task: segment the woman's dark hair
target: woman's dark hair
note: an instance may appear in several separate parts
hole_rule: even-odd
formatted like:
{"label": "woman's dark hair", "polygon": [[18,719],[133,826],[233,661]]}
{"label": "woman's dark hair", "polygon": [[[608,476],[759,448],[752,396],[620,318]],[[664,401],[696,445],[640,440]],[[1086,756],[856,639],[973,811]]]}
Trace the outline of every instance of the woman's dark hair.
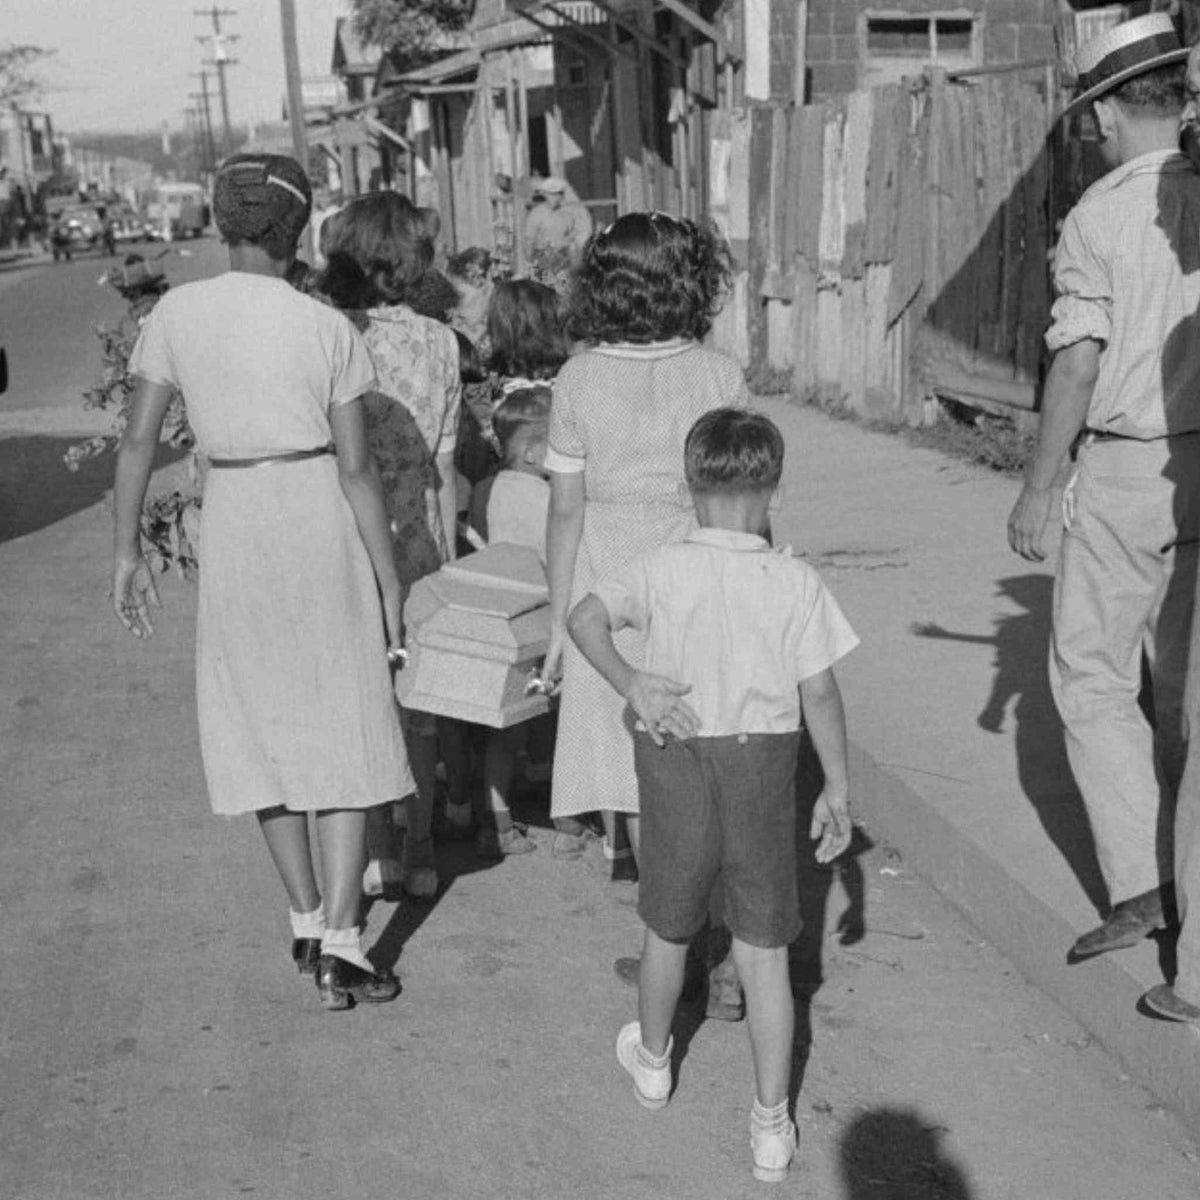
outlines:
{"label": "woman's dark hair", "polygon": [[724,301],[731,279],[731,259],[726,241],[712,225],[655,212],[628,213],[588,239],[572,281],[567,325],[570,335],[586,342],[654,342],[680,337],[704,338]]}
{"label": "woman's dark hair", "polygon": [[463,383],[483,383],[487,378],[487,373],[477,347],[471,340],[458,330],[453,330],[459,349],[459,364],[460,378]]}
{"label": "woman's dark hair", "polygon": [[405,302],[431,267],[434,252],[423,215],[408,199],[395,192],[379,192],[352,200],[324,224],[328,229],[326,252],[328,263],[318,289],[341,308],[361,308]]}
{"label": "woman's dark hair", "polygon": [[764,414],[741,409],[721,408],[710,411],[696,421],[685,439],[684,462],[685,478],[690,490],[696,493],[773,491],[781,481],[784,453],[784,440],[778,427]]}
{"label": "woman's dark hair", "polygon": [[223,240],[231,247],[246,244],[258,246],[276,261],[287,261],[294,257],[300,236],[311,214],[312,190],[305,171],[295,159],[281,155],[241,153],[226,159],[217,172],[214,181],[213,216]]}
{"label": "woman's dark hair", "polygon": [[502,281],[497,284],[490,299],[487,320],[487,334],[492,347],[489,367],[500,376],[551,379],[567,359],[569,347],[557,292],[545,285],[528,279]]}

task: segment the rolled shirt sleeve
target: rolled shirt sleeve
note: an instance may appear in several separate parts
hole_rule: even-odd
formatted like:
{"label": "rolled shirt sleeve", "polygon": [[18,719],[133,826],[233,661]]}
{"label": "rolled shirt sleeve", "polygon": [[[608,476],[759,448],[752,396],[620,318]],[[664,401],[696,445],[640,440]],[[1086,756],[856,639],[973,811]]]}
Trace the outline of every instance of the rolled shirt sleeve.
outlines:
{"label": "rolled shirt sleeve", "polygon": [[1052,352],[1091,338],[1107,345],[1111,337],[1113,298],[1112,276],[1099,242],[1099,232],[1074,209],[1065,220],[1055,255],[1054,286],[1056,297],[1051,313],[1051,324],[1045,336],[1046,347]]}

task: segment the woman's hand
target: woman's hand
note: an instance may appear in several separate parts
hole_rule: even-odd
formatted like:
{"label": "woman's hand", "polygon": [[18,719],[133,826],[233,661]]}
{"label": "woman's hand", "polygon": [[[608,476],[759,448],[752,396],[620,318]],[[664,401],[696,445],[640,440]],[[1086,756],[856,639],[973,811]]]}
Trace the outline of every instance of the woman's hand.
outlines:
{"label": "woman's hand", "polygon": [[154,627],[149,611],[151,606],[161,608],[161,602],[149,566],[141,555],[117,557],[114,562],[112,593],[114,611],[125,628],[136,637],[143,638],[153,635]]}
{"label": "woman's hand", "polygon": [[387,642],[389,651],[403,649],[404,637],[401,590],[398,584],[383,589],[381,595]]}
{"label": "woman's hand", "polygon": [[561,684],[563,655],[566,632],[562,626],[552,625],[546,653],[540,672],[540,677],[548,695],[556,694]]}

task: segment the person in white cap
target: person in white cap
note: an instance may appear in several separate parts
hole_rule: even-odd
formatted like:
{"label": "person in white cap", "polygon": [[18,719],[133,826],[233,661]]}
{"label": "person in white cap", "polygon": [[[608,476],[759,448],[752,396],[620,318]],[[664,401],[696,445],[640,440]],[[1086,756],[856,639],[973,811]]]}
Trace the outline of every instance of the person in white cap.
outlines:
{"label": "person in white cap", "polygon": [[[1056,477],[1073,445],[1077,452],[1062,504],[1064,530],[1054,595],[1050,675],[1073,772],[1086,806],[1111,905],[1104,922],[1073,943],[1071,962],[1131,946],[1174,921],[1170,841],[1165,836],[1183,760],[1182,701],[1200,525],[1200,338],[1194,335],[1200,303],[1200,178],[1178,148],[1186,52],[1169,17],[1159,13],[1123,23],[1087,43],[1078,51],[1078,105],[1091,104],[1109,173],[1089,189],[1064,222],[1054,266],[1055,303],[1045,342],[1054,357],[1045,383],[1037,446],[1008,525],[1009,544],[1026,559],[1041,561]],[[1154,726],[1139,706],[1144,657],[1152,667]]]}
{"label": "person in white cap", "polygon": [[541,195],[543,200],[533,206],[527,217],[525,230],[527,250],[533,260],[547,251],[565,249],[577,255],[594,229],[591,214],[581,203],[566,200],[566,183],[560,178],[551,176],[543,179],[535,185],[534,196]]}

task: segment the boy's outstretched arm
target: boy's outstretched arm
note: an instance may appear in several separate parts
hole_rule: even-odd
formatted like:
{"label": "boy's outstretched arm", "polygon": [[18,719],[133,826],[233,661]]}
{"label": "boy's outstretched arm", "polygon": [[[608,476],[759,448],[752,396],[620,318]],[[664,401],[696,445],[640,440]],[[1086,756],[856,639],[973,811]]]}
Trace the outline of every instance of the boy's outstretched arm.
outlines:
{"label": "boy's outstretched arm", "polygon": [[815,853],[818,862],[828,863],[842,853],[849,845],[852,829],[849,811],[849,790],[845,714],[840,690],[832,669],[827,669],[801,682],[800,689],[804,718],[821,764],[825,779],[823,790],[814,808],[809,838],[820,840]]}
{"label": "boy's outstretched arm", "polygon": [[635,669],[622,658],[613,641],[611,619],[603,603],[594,595],[589,594],[572,611],[568,619],[568,630],[583,654],[593,666],[630,705],[657,745],[665,745],[663,734],[669,733],[682,741],[694,736],[699,732],[699,715],[681,698],[692,689],[689,685]]}

